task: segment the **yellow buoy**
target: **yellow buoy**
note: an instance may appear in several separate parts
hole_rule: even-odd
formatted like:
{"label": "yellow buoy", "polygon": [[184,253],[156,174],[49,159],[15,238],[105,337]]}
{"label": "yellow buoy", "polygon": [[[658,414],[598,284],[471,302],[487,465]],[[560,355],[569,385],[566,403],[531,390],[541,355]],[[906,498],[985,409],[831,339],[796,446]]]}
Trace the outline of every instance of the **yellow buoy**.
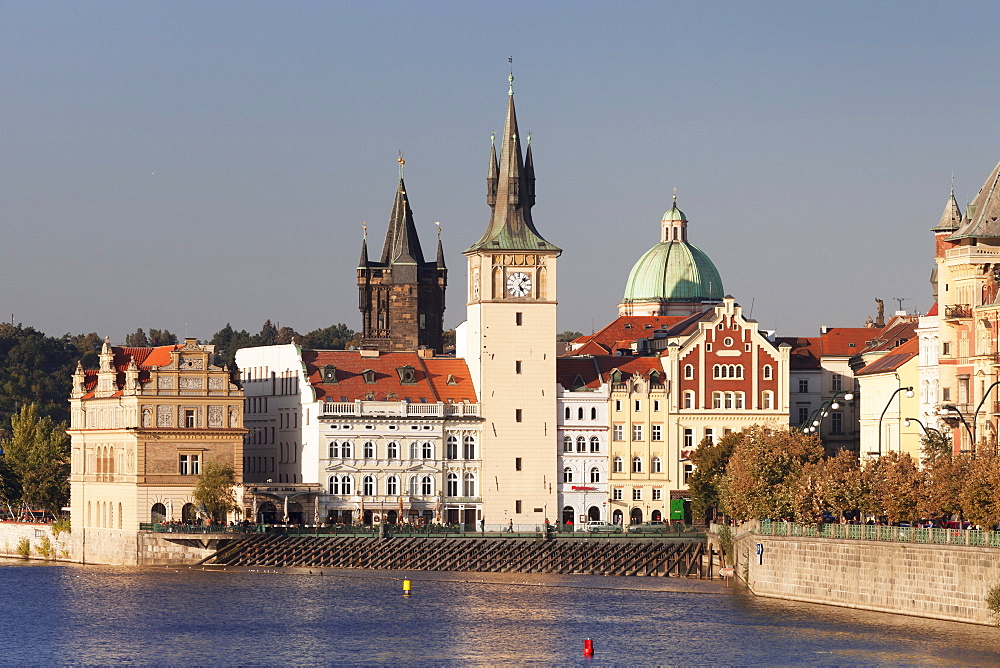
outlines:
{"label": "yellow buoy", "polygon": [[403,580],[403,584],[402,589],[403,587],[404,596],[409,596],[411,591],[411,581],[407,579]]}

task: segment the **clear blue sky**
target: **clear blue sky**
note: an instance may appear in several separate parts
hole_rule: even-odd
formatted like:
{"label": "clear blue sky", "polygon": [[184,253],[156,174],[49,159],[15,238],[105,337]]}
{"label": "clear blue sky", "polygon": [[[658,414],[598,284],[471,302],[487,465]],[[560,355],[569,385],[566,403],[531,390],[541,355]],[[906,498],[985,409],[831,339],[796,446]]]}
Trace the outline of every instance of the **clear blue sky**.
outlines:
{"label": "clear blue sky", "polygon": [[570,2],[297,2],[0,2],[0,285],[0,315],[54,334],[96,331],[117,341],[141,325],[207,338],[227,323],[256,332],[267,317],[303,332],[338,322],[360,328],[354,282],[363,220],[380,246],[397,182],[396,151],[405,151],[409,196],[426,250],[433,251],[435,221],[440,221],[451,275],[446,327],[464,319],[465,249],[480,236],[489,218],[484,196],[490,133],[503,128],[509,55],[514,57],[516,99],[522,134],[532,131],[538,179],[534,222],[544,236],[564,249],[559,270],[560,329],[588,331],[613,319],[631,265],[658,240],[658,222],[676,186],[692,240],[714,260],[729,291],[766,327],[785,335],[814,335],[821,325],[859,326],[875,312],[874,297],[921,312],[929,309],[933,236],[953,175],[961,204],[973,197],[1000,156],[996,130],[999,7],[994,3]]}

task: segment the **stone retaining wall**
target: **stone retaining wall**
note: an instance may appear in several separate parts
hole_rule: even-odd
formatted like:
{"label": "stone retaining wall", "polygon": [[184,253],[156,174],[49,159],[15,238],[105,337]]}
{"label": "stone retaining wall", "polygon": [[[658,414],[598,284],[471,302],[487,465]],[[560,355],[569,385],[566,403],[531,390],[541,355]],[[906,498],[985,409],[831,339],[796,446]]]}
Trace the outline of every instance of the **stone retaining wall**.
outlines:
{"label": "stone retaining wall", "polygon": [[745,581],[754,594],[761,596],[980,624],[992,624],[996,621],[984,602],[988,589],[1000,582],[1000,550],[993,548],[833,539],[765,536],[747,533],[733,540],[737,575]]}

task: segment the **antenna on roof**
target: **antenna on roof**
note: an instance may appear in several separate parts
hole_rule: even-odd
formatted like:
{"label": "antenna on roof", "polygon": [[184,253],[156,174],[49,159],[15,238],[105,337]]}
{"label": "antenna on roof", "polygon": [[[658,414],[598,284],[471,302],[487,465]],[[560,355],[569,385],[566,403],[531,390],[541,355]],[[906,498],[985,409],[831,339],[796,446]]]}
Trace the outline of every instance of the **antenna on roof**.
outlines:
{"label": "antenna on roof", "polygon": [[898,306],[897,310],[899,311],[903,311],[904,310],[902,305],[904,301],[908,300],[910,298],[905,298],[893,297],[892,299],[897,302]]}
{"label": "antenna on roof", "polygon": [[748,315],[748,319],[752,319],[752,315],[753,309],[755,302],[755,298],[756,297],[752,298],[751,306]]}

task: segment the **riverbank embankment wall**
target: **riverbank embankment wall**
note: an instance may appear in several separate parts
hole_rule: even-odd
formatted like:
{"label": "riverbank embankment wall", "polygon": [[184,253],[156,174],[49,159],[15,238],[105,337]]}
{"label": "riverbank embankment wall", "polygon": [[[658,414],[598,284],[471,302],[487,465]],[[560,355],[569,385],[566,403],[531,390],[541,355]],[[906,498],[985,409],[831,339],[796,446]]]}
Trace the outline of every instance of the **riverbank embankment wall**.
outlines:
{"label": "riverbank embankment wall", "polygon": [[161,566],[194,564],[214,553],[217,547],[211,545],[200,545],[196,536],[186,544],[168,540],[160,535],[144,532],[131,532],[108,529],[86,529],[69,532],[53,532],[50,524],[10,523],[0,523],[0,556],[95,564],[131,566]]}
{"label": "riverbank embankment wall", "polygon": [[984,602],[989,589],[1000,582],[1000,552],[997,548],[819,538],[772,536],[744,533],[733,540],[736,572],[754,594],[760,596],[940,619],[991,625],[996,621]]}

